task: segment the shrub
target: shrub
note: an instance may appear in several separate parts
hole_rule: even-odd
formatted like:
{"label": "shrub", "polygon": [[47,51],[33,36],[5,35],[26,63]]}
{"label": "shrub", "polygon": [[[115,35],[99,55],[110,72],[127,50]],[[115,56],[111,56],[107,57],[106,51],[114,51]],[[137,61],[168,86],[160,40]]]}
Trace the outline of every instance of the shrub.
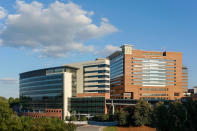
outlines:
{"label": "shrub", "polygon": [[77,117],[75,116],[71,116],[70,119],[72,121],[77,121]]}
{"label": "shrub", "polygon": [[81,121],[87,121],[87,118],[85,116],[81,116]]}

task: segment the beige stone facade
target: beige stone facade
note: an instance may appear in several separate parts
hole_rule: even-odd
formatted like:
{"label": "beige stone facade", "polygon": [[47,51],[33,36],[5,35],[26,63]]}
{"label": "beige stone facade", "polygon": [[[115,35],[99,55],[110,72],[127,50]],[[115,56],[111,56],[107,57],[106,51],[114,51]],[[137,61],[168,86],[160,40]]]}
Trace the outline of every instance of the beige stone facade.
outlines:
{"label": "beige stone facade", "polygon": [[79,63],[67,64],[70,66],[78,68],[77,73],[77,93],[109,93],[110,87],[110,70],[109,66],[110,64],[108,59],[104,58],[99,58],[94,61],[83,62]]}

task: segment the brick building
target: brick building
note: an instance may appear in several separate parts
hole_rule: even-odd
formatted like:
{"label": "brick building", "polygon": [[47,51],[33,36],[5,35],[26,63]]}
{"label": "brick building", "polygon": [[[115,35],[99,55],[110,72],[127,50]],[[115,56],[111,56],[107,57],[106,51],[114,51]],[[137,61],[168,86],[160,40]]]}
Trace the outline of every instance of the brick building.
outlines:
{"label": "brick building", "polygon": [[[182,53],[178,52],[166,52],[146,51],[133,49],[133,45],[123,45],[121,51],[117,51],[112,54],[108,57],[110,60],[110,97],[113,99],[141,99],[139,98],[148,99],[158,99],[171,100],[180,99],[183,95],[183,85],[182,62]],[[186,83],[185,85],[184,87],[186,87]]]}

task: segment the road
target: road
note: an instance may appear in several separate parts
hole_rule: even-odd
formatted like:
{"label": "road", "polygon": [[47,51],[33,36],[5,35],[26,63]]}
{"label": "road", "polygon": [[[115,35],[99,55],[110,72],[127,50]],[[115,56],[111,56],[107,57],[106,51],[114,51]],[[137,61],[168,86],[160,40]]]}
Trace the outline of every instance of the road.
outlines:
{"label": "road", "polygon": [[102,131],[103,127],[101,126],[88,125],[86,126],[82,126],[78,127],[76,131]]}

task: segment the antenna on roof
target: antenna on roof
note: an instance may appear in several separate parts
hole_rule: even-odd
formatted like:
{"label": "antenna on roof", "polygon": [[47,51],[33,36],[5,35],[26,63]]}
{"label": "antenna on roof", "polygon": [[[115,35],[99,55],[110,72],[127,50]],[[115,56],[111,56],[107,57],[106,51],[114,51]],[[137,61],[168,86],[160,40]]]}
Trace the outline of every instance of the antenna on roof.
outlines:
{"label": "antenna on roof", "polygon": [[163,56],[166,56],[166,48],[162,47],[161,49],[163,52]]}
{"label": "antenna on roof", "polygon": [[166,52],[166,48],[164,47],[163,47],[160,49],[164,52]]}

